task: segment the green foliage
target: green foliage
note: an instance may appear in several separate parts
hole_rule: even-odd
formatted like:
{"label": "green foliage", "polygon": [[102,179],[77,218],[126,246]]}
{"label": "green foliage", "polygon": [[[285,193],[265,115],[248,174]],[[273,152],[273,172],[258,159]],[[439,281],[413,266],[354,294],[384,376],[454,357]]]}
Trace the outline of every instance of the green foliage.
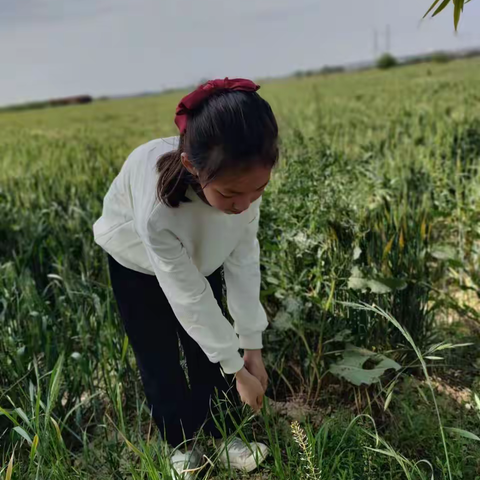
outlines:
{"label": "green foliage", "polygon": [[[409,338],[429,364],[449,361],[473,376],[476,357],[471,353],[453,354],[439,336],[438,321],[451,313],[478,323],[478,308],[456,300],[455,291],[474,293],[480,289],[478,213],[480,202],[478,159],[480,154],[478,98],[479,64],[475,60],[429,65],[431,75],[421,66],[275,82],[261,89],[277,113],[282,133],[282,160],[263,199],[260,235],[262,250],[262,298],[272,323],[266,334],[266,358],[271,378],[270,395],[299,395],[317,406],[323,402],[339,409],[338,415],[322,414],[322,423],[302,422],[310,464],[303,463],[286,419],[270,412],[241,426],[242,431],[268,441],[273,451],[265,473],[266,478],[302,479],[306,472],[322,472],[323,478],[432,478],[424,459],[432,464],[437,478],[448,478],[444,446],[429,389],[424,395],[429,403],[399,382],[384,386],[397,371],[393,368],[380,376],[375,389],[348,385],[347,390],[328,398],[328,385],[339,381],[328,373],[341,356],[348,357],[349,343],[387,357],[409,372],[422,366]],[[93,243],[92,224],[100,214],[104,194],[129,152],[145,140],[175,134],[171,114],[181,93],[170,95],[0,115],[0,454],[0,476],[5,476],[10,463],[12,478],[84,479],[155,478],[155,471],[166,471],[165,457],[147,411],[133,355],[121,331],[102,250]],[[453,478],[473,478],[479,442],[446,428],[445,442]],[[368,412],[383,427],[379,435],[370,420],[352,419],[349,405],[341,404],[361,392],[389,398],[385,414],[370,406]],[[439,399],[438,408],[446,426],[479,435],[477,414],[466,420],[464,413]],[[233,478],[210,465],[204,477]],[[376,305],[374,310],[354,305]]]}
{"label": "green foliage", "polygon": [[424,16],[424,18],[427,16],[433,11],[432,16],[433,17],[440,13],[451,3],[453,3],[454,10],[453,14],[454,18],[454,24],[455,30],[457,30],[460,18],[463,12],[465,4],[470,2],[472,0],[435,0],[428,10]]}
{"label": "green foliage", "polygon": [[[357,386],[364,384],[369,385],[380,381],[380,377],[388,370],[393,370],[397,371],[401,368],[398,363],[386,357],[364,349],[357,348],[348,344],[342,355],[343,358],[332,365],[329,370],[333,375],[340,377]],[[374,365],[367,369],[364,365],[369,361]]]}
{"label": "green foliage", "polygon": [[377,60],[377,67],[380,69],[389,69],[397,66],[398,65],[398,61],[397,60],[392,54],[388,53],[383,53]]}
{"label": "green foliage", "polygon": [[432,62],[439,63],[447,63],[452,59],[451,55],[450,55],[446,52],[439,51],[432,54],[431,53],[430,59]]}

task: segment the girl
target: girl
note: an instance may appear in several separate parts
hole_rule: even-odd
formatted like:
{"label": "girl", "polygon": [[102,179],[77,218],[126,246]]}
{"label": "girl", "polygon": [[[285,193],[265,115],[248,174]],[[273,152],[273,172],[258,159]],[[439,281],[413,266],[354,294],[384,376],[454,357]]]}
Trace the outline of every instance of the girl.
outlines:
{"label": "girl", "polygon": [[[245,445],[238,437],[224,443],[209,414],[213,394],[235,401],[230,384],[234,376],[240,399],[257,411],[261,406],[268,379],[262,359],[262,333],[268,322],[259,298],[260,283],[259,250],[257,235],[261,197],[278,157],[278,126],[269,104],[256,93],[260,87],[247,79],[226,79],[207,82],[182,99],[176,110],[175,122],[179,129],[180,136],[151,141],[135,149],[126,160],[105,196],[102,215],[93,226],[95,242],[107,252],[112,287],[123,323],[136,357],[147,399],[156,423],[168,443],[174,447],[191,438],[200,427],[217,439],[215,443],[221,452],[219,458],[234,467],[250,471],[267,455],[267,446],[255,442]],[[171,461],[174,470],[179,473],[199,467],[202,456],[194,446],[185,450],[175,449]],[[227,303],[235,327],[226,319],[222,301],[223,279],[226,285]],[[188,369],[188,382],[180,365],[179,339],[182,345]],[[181,478],[194,478],[187,471]],[[238,350],[244,349],[243,359]]]}

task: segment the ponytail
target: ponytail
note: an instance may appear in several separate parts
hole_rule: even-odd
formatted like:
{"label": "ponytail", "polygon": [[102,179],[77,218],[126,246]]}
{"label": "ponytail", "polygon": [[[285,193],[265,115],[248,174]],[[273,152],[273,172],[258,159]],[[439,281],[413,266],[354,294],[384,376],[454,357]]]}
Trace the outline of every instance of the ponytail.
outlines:
{"label": "ponytail", "polygon": [[157,184],[157,197],[160,202],[170,207],[178,207],[180,203],[189,201],[185,195],[189,184],[192,183],[193,178],[183,165],[181,159],[181,155],[183,152],[183,134],[177,149],[166,153],[157,160],[156,166],[156,170],[159,175],[159,180]]}

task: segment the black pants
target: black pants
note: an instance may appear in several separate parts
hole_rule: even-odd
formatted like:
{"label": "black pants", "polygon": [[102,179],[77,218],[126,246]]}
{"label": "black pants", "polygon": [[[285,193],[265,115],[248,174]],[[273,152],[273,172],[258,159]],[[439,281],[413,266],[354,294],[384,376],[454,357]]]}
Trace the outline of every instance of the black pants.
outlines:
{"label": "black pants", "polygon": [[[198,345],[185,331],[177,319],[168,301],[155,276],[141,273],[124,267],[108,254],[108,264],[113,291],[125,329],[137,360],[147,400],[155,421],[166,441],[173,446],[179,445],[186,439],[191,439],[196,431],[203,425],[204,432],[217,438],[221,436],[210,413],[218,413],[216,395],[225,404],[230,403],[234,406],[238,406],[238,399],[233,380],[233,375],[224,375],[217,364],[212,363]],[[223,282],[220,268],[207,278],[211,286],[216,299],[222,309]],[[179,339],[183,348],[188,370],[188,382],[180,362]],[[231,431],[232,424],[227,414],[225,425]]]}

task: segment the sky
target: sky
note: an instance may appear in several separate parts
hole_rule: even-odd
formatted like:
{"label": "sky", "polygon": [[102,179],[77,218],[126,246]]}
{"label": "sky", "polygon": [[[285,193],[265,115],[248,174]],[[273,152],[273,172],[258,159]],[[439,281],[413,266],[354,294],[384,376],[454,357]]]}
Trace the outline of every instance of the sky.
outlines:
{"label": "sky", "polygon": [[95,96],[127,94],[190,85],[208,78],[238,77],[257,78],[283,75],[302,69],[320,68],[324,65],[343,64],[372,60],[374,56],[374,30],[378,31],[379,52],[385,48],[385,30],[389,24],[391,33],[391,53],[399,56],[445,49],[452,50],[480,46],[480,0],[474,0],[465,7],[458,34],[454,33],[451,7],[433,19],[420,20],[433,0],[205,0],[0,0],[0,105],[4,105],[71,95],[88,94]]}

